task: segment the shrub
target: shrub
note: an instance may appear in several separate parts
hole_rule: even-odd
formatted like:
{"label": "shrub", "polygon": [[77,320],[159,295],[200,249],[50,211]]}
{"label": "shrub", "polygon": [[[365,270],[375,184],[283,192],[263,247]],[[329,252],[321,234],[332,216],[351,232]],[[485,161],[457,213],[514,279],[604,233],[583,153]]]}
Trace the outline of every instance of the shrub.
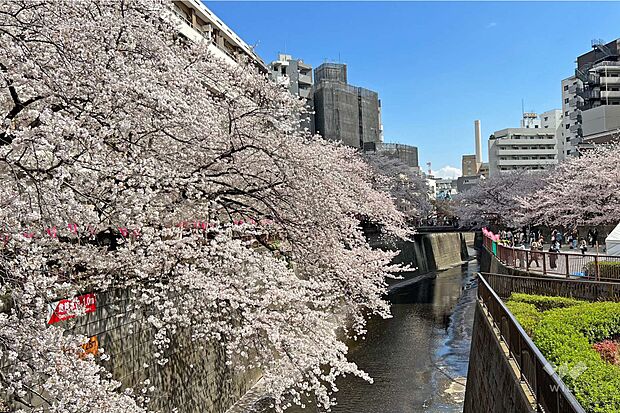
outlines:
{"label": "shrub", "polygon": [[577,399],[587,412],[607,413],[620,411],[620,367],[605,362],[593,348],[592,344],[620,334],[620,303],[600,302],[602,303],[588,303],[565,308],[557,308],[545,312],[533,330],[533,340],[548,361],[558,366],[562,379],[572,390]]}
{"label": "shrub", "polygon": [[593,349],[598,352],[602,359],[609,363],[616,364],[618,363],[618,348],[617,344],[613,341],[609,340],[605,340],[603,341],[592,345]]}
{"label": "shrub", "polygon": [[[620,279],[620,262],[610,261],[598,261],[599,273],[600,278],[615,279]],[[586,264],[586,273],[588,276],[595,277],[596,275],[596,269],[595,267],[596,263],[592,261]]]}
{"label": "shrub", "polygon": [[543,314],[532,304],[524,302],[516,301],[508,301],[506,305],[510,311],[516,318],[519,323],[523,328],[527,334],[531,336],[534,328],[539,322]]}
{"label": "shrub", "polygon": [[587,302],[571,298],[552,296],[533,295],[518,293],[512,293],[507,303],[514,302],[518,302],[532,304],[540,311],[545,311],[556,308],[565,308],[587,303]]}

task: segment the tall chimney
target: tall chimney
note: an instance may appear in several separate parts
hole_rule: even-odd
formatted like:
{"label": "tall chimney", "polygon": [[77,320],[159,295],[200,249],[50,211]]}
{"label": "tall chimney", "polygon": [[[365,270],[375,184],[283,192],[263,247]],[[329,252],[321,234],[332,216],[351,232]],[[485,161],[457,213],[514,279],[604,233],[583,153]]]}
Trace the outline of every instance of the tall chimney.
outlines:
{"label": "tall chimney", "polygon": [[482,162],[482,158],[481,137],[481,133],[480,120],[476,120],[474,121],[475,129],[475,150],[476,162],[479,166]]}

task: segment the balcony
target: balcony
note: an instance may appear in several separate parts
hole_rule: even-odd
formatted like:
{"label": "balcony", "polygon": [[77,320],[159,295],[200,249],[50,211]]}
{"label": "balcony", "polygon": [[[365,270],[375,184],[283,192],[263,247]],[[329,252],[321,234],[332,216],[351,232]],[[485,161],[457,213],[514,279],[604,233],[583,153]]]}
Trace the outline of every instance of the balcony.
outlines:
{"label": "balcony", "polygon": [[570,113],[569,118],[569,119],[574,121],[581,122],[582,117],[580,111],[574,111]]}
{"label": "balcony", "polygon": [[600,94],[602,99],[616,99],[620,98],[620,91],[601,91]]}
{"label": "balcony", "polygon": [[539,155],[545,156],[556,155],[556,149],[513,149],[507,150],[498,150],[497,153],[498,156],[541,156]]}
{"label": "balcony", "polygon": [[305,75],[300,73],[298,79],[299,83],[304,83],[302,84],[310,85],[312,84],[312,80],[310,75]]}
{"label": "balcony", "polygon": [[620,85],[620,77],[603,76],[602,78],[601,76],[601,85]]}
{"label": "balcony", "polygon": [[553,165],[558,163],[557,159],[513,159],[511,160],[498,160],[497,163],[498,166],[525,166],[546,165]]}
{"label": "balcony", "polygon": [[584,103],[582,98],[578,97],[574,97],[570,99],[569,100],[569,107],[574,108],[580,108],[583,104]]}
{"label": "balcony", "polygon": [[585,100],[592,99],[597,100],[595,99],[600,99],[600,89],[582,88],[584,87],[580,88],[577,88],[576,94]]}
{"label": "balcony", "polygon": [[581,131],[581,125],[579,124],[572,124],[569,129],[571,133],[577,133]]}

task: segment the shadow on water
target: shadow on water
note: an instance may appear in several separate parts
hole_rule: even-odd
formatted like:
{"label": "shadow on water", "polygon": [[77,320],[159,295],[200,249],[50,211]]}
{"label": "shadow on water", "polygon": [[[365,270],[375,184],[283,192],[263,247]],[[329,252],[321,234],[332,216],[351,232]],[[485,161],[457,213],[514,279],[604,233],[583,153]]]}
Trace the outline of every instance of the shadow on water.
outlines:
{"label": "shadow on water", "polygon": [[[338,380],[337,384],[339,389],[335,396],[338,404],[333,408],[332,412],[368,413],[462,412],[473,320],[476,284],[474,278],[479,265],[474,261],[467,264],[437,273],[434,278],[424,278],[414,284],[390,293],[388,298],[392,305],[392,318],[387,320],[376,318],[369,320],[366,339],[349,343],[350,359],[355,362],[375,380],[371,385],[358,378],[348,377]],[[316,407],[291,408],[289,412],[317,412]]]}

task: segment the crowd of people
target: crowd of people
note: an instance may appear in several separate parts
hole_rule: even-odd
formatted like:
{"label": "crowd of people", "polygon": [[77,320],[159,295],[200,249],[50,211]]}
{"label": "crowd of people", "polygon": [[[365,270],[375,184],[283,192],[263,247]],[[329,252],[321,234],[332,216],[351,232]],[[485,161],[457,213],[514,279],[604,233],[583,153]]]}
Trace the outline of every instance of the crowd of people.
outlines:
{"label": "crowd of people", "polygon": [[[539,229],[532,228],[529,231],[525,229],[518,229],[514,231],[509,229],[500,231],[498,243],[507,246],[524,250],[528,249],[532,251],[544,251],[546,244],[549,244],[548,252],[555,253],[559,253],[563,245],[568,246],[568,250],[580,250],[583,256],[587,252],[589,247],[593,248],[598,246],[598,229],[594,228],[588,229],[587,238],[580,237],[577,228],[574,228],[570,231],[563,233],[561,229],[553,229],[550,234],[547,243],[543,234]],[[538,265],[538,254],[530,254],[530,260],[534,262]],[[557,257],[551,258],[551,268],[555,268],[555,261]]]}

